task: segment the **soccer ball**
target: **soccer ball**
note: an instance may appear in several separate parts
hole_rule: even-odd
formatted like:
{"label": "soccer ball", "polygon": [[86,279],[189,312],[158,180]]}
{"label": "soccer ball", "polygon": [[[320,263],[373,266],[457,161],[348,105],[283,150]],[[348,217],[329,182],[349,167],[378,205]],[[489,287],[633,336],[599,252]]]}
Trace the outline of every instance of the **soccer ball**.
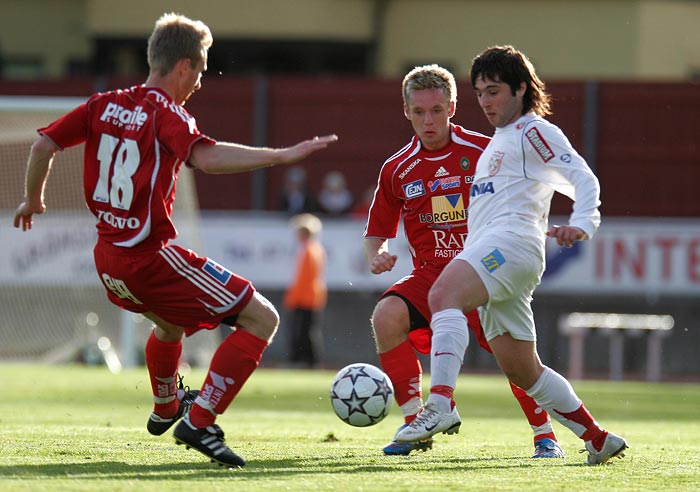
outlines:
{"label": "soccer ball", "polygon": [[385,418],[390,411],[394,397],[393,386],[387,375],[377,367],[364,363],[353,363],[343,368],[335,375],[330,390],[331,403],[336,414],[339,418],[351,426],[360,427],[372,426]]}

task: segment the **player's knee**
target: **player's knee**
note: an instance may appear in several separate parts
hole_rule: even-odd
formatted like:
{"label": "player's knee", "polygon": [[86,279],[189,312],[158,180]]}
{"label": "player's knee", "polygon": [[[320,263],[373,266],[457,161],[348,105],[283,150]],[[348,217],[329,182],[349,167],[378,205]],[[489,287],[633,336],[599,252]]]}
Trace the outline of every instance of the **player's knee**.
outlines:
{"label": "player's knee", "polygon": [[371,320],[371,324],[376,336],[380,337],[391,336],[398,334],[408,334],[410,326],[407,314],[402,312],[397,304],[383,299],[374,309]]}
{"label": "player's knee", "polygon": [[431,288],[428,295],[428,304],[431,312],[433,313],[441,311],[448,308],[455,307],[451,305],[450,300],[449,291],[444,287],[442,282],[437,281]]}
{"label": "player's knee", "polygon": [[151,312],[147,312],[142,315],[153,322],[154,334],[158,340],[168,342],[176,342],[181,341],[184,336],[184,328],[180,326],[168,322]]}
{"label": "player's knee", "polygon": [[389,297],[380,301],[374,309],[371,319],[371,323],[376,343],[380,353],[390,349],[406,340],[410,329],[410,322],[405,304],[399,298],[393,297]]}
{"label": "player's knee", "polygon": [[275,334],[279,325],[280,317],[274,305],[262,295],[256,292],[254,296],[246,307],[241,312],[238,318],[237,324],[241,326],[249,332],[258,337],[266,340],[271,341]]}
{"label": "player's knee", "polygon": [[181,327],[165,323],[164,325],[158,324],[154,325],[154,332],[157,339],[161,341],[168,342],[177,342],[181,341],[184,336],[184,329]]}
{"label": "player's knee", "polygon": [[259,322],[262,336],[268,340],[271,340],[275,334],[279,326],[280,321],[280,317],[278,312],[274,305],[268,301],[268,302],[264,304],[264,309],[261,310],[261,314],[259,318]]}

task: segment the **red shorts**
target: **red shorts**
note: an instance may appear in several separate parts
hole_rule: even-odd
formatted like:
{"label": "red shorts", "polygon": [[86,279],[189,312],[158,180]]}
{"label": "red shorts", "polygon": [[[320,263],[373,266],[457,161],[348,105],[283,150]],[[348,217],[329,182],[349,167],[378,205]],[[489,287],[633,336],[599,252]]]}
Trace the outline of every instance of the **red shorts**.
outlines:
{"label": "red shorts", "polygon": [[151,312],[168,322],[183,327],[188,336],[202,329],[215,329],[227,318],[234,317],[242,311],[253,296],[255,289],[250,281],[234,274],[210,259],[199,256],[195,253],[175,245],[141,251],[118,247],[99,240],[94,249],[96,269],[106,289],[109,300],[114,304],[129,311],[139,313]]}
{"label": "red shorts", "polygon": [[[411,304],[423,318],[422,320],[415,316],[411,316],[411,325],[409,333],[409,339],[414,349],[421,353],[426,354],[430,353],[432,332],[429,325],[431,314],[428,304],[428,292],[440,273],[437,269],[417,268],[409,275],[399,281],[384,292],[381,297],[389,295],[397,295]],[[469,327],[481,347],[492,353],[489,345],[485,338],[477,310],[466,313]]]}

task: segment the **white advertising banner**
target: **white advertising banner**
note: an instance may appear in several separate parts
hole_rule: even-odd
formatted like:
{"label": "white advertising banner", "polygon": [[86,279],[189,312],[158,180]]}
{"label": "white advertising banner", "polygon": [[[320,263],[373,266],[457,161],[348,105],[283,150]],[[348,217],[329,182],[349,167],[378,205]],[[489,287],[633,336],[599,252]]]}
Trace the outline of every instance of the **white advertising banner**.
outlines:
{"label": "white advertising banner", "polygon": [[14,211],[0,213],[0,243],[3,253],[0,257],[0,285],[49,285],[53,284],[96,285],[100,283],[95,270],[92,250],[96,240],[95,220],[88,212],[62,213],[55,210],[51,210],[45,214],[34,217],[34,227],[28,231],[22,231],[13,227]]}
{"label": "white advertising banner", "polygon": [[[593,240],[579,243],[572,249],[559,249],[552,240],[548,240],[547,269],[538,293],[559,293],[589,295],[663,295],[686,296],[700,294],[700,220],[604,218],[603,224]],[[0,257],[0,285],[14,285],[67,283],[85,285],[99,285],[93,266],[92,249],[95,240],[94,221],[87,212],[71,216],[52,211],[36,219],[34,229],[24,233],[12,227],[12,212],[0,213],[0,242],[4,252]],[[193,247],[232,271],[252,280],[258,288],[284,289],[291,280],[295,266],[297,244],[293,232],[286,219],[274,214],[203,213],[198,225],[201,242]],[[382,290],[411,271],[411,262],[403,232],[389,243],[391,252],[400,256],[395,270],[378,276],[369,273],[362,250],[363,221],[345,220],[326,220],[321,238],[328,252],[327,283],[332,290]],[[553,218],[552,223],[564,222]]]}
{"label": "white advertising banner", "polygon": [[[258,288],[285,288],[292,280],[296,263],[297,244],[295,234],[286,219],[266,216],[229,216],[225,214],[207,215],[199,228],[206,255],[231,270],[253,281]],[[328,255],[327,280],[329,288],[339,290],[373,289],[377,290],[386,288],[410,272],[412,265],[406,241],[401,230],[398,238],[390,241],[390,251],[400,257],[393,271],[378,275],[370,274],[362,249],[364,222],[360,220],[325,220],[320,238]]]}
{"label": "white advertising banner", "polygon": [[[603,217],[602,225],[593,240],[578,243],[571,249],[557,248],[553,241],[548,241],[547,268],[541,285],[538,289],[538,293],[571,293],[608,295],[619,294],[667,295],[682,296],[700,294],[700,219],[628,219]],[[551,219],[549,223],[564,223],[564,220]]]}

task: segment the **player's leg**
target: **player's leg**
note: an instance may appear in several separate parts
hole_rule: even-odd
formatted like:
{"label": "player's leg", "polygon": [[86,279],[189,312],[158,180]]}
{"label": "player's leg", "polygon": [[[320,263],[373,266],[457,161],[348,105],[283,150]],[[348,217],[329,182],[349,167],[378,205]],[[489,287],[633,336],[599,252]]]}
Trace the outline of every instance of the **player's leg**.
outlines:
{"label": "player's leg", "polygon": [[376,305],[372,315],[371,322],[378,354],[383,369],[391,380],[394,387],[395,399],[402,412],[406,423],[410,423],[423,406],[421,391],[422,368],[419,360],[409,340],[409,332],[410,324],[408,307],[403,299],[394,295],[390,295],[381,299]]}
{"label": "player's leg", "polygon": [[216,417],[225,411],[253,372],[258,366],[264,351],[273,338],[279,323],[279,316],[273,305],[257,291],[240,313],[235,322],[236,329],[224,340],[214,354],[202,388],[191,410],[175,430],[175,437],[178,442],[195,448],[213,460],[227,466],[244,466],[245,461],[230,450],[225,444],[223,431],[215,423]]}
{"label": "player's leg", "polygon": [[[396,295],[388,295],[380,300],[375,307],[371,321],[378,354],[382,368],[392,382],[396,402],[404,417],[405,424],[400,426],[399,431],[412,422],[423,407],[421,383],[422,375],[422,367],[414,349],[409,339],[410,323],[409,307],[404,299]],[[388,455],[407,455],[414,450],[425,450],[432,447],[432,441],[412,443],[398,443],[395,439],[383,448],[383,452]]]}
{"label": "player's leg", "polygon": [[[147,423],[147,430],[154,435],[162,435],[186,412],[197,392],[184,388],[178,380],[178,371],[182,349],[183,327],[166,321],[156,311],[160,312],[165,304],[173,302],[180,306],[180,298],[174,301],[183,282],[183,277],[167,264],[160,255],[124,255],[124,248],[119,248],[99,240],[94,251],[96,269],[105,287],[110,302],[128,311],[141,313],[155,324],[145,346],[145,359],[154,401],[154,409]],[[180,320],[181,316],[169,314],[168,318]]]}
{"label": "player's leg", "polygon": [[513,394],[520,406],[533,431],[534,437],[533,436],[535,451],[532,458],[562,458],[566,455],[559,445],[548,412],[542,408],[521,388],[508,381]]}
{"label": "player's leg", "polygon": [[616,455],[622,456],[627,446],[625,440],[603,429],[595,420],[576,394],[568,381],[562,376],[548,367],[542,365],[536,351],[535,342],[516,340],[507,333],[489,341],[501,368],[511,381],[526,390],[527,394],[531,397],[554,418],[584,441],[589,452],[588,464],[603,464]]}
{"label": "player's leg", "polygon": [[184,387],[178,377],[178,371],[182,349],[183,328],[170,323],[162,319],[153,313],[144,313],[145,317],[154,322],[154,328],[147,341],[145,348],[145,359],[152,390],[154,402],[154,409],[147,423],[147,430],[154,435],[162,435],[180,418],[189,410],[198,392]]}
{"label": "player's leg", "polygon": [[430,395],[424,409],[415,421],[397,436],[398,441],[413,441],[417,439],[424,439],[440,432],[451,434],[458,432],[461,422],[453,400],[453,394],[469,339],[467,319],[463,312],[471,311],[488,300],[488,294],[483,283],[470,264],[457,258],[447,265],[430,290],[428,301],[432,315],[431,384]]}
{"label": "player's leg", "polygon": [[[549,458],[564,457],[564,453],[558,443],[554,432],[549,414],[543,409],[523,390],[509,381],[509,385],[513,394],[521,408],[533,431],[535,452],[532,457],[535,458]],[[468,325],[472,335],[483,349],[492,354],[492,351],[486,339],[479,317],[478,311],[475,310],[467,313]]]}
{"label": "player's leg", "polygon": [[199,396],[190,413],[190,422],[197,427],[205,427],[214,423],[216,416],[223,413],[259,364],[262,355],[276,331],[279,321],[277,312],[272,304],[257,291],[248,304],[238,316],[235,330],[227,336],[215,352]]}

